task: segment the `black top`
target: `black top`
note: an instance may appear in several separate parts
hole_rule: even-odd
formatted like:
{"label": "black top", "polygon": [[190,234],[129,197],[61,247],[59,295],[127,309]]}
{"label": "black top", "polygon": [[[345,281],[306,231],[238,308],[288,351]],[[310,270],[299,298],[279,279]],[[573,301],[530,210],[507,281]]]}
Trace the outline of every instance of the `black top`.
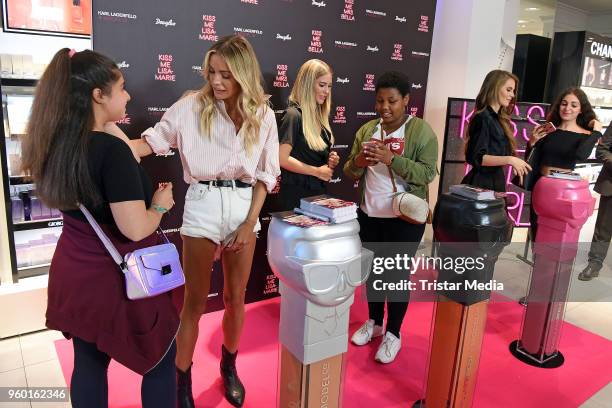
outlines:
{"label": "black top", "polygon": [[505,156],[511,155],[511,148],[510,143],[499,120],[498,114],[489,106],[484,110],[474,115],[470,122],[468,129],[469,135],[466,151],[466,162],[473,166],[469,173],[463,178],[462,183],[471,185],[496,191],[505,192],[505,178],[503,166],[482,166],[482,159],[484,155]]}
{"label": "black top", "polygon": [[[295,104],[290,104],[284,114],[279,129],[279,143],[292,145],[290,156],[305,164],[312,166],[319,167],[327,164],[329,156],[331,144],[330,138],[325,129],[322,129],[321,135],[327,146],[323,151],[316,151],[311,149],[308,145],[303,132],[302,121],[302,115],[300,107]],[[312,189],[320,189],[324,187],[326,183],[316,177],[292,172],[285,169],[281,168],[281,184],[291,184]]]}
{"label": "black top", "polygon": [[592,152],[601,134],[600,132],[594,132],[589,135],[565,130],[557,129],[539,140],[535,145],[539,149],[540,159],[540,165],[574,170],[577,162],[586,160]]}
{"label": "black top", "polygon": [[[86,202],[82,203],[92,214],[97,221],[102,224],[115,224],[109,203],[137,200],[144,200],[147,208],[150,206],[153,193],[153,187],[151,182],[144,170],[135,159],[128,145],[116,137],[103,132],[91,131],[88,155],[90,175],[102,198],[102,203],[94,208],[91,203]],[[86,221],[80,210],[64,211],[64,214]]]}

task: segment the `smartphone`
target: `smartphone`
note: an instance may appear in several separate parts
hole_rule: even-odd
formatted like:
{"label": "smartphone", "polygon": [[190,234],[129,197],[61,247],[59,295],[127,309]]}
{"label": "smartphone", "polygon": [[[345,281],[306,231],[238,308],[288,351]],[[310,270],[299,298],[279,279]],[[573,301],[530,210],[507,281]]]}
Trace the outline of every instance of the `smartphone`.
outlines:
{"label": "smartphone", "polygon": [[555,131],[556,129],[555,125],[551,122],[544,122],[546,123],[542,124],[541,129],[547,134],[548,134]]}

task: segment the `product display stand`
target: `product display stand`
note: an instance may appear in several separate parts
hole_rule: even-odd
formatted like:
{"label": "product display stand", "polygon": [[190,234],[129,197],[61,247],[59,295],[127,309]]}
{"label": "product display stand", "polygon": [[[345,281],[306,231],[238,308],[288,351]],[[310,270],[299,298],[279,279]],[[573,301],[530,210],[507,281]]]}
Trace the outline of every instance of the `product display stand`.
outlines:
{"label": "product display stand", "polygon": [[456,284],[461,290],[438,290],[429,362],[425,399],[415,402],[414,407],[471,407],[473,399],[486,320],[488,301],[492,291],[488,288],[474,289],[466,287],[465,282],[491,285],[495,263],[499,255],[510,240],[512,233],[512,225],[506,214],[503,200],[497,199],[484,201],[471,199],[450,194],[442,194],[437,202],[433,224],[435,237],[437,241],[437,256],[443,258],[452,258],[469,257],[482,259],[484,268],[476,268],[459,273],[452,269],[438,268],[437,282]]}
{"label": "product display stand", "polygon": [[367,281],[374,253],[361,247],[358,233],[360,224],[355,220],[344,223],[304,228],[286,223],[278,218],[273,218],[268,233],[268,259],[273,272],[279,279],[279,291],[281,295],[281,314],[279,327],[280,354],[279,358],[278,407],[341,407],[345,359],[348,343],[349,310],[353,302],[355,288]]}
{"label": "product display stand", "polygon": [[545,368],[555,368],[563,365],[564,357],[558,349],[566,303],[575,259],[578,248],[580,229],[594,210],[595,200],[591,195],[587,182],[583,180],[577,181],[560,179],[551,177],[543,177],[538,181],[533,194],[533,204],[538,217],[538,226],[534,249],[534,262],[527,302],[519,339],[510,344],[510,351],[518,359],[533,366]]}

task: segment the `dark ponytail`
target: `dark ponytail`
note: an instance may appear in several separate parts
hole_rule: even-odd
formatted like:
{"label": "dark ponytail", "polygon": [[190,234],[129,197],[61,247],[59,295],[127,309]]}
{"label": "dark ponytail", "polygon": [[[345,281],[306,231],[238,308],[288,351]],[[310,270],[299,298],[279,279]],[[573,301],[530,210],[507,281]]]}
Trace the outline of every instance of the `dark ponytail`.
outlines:
{"label": "dark ponytail", "polygon": [[92,91],[98,87],[105,94],[110,93],[112,85],[121,76],[115,62],[100,54],[89,50],[76,53],[65,48],[57,52],[38,83],[27,130],[22,146],[22,167],[26,174],[30,176],[37,185],[37,194],[48,206],[64,210],[76,208],[76,202],[86,202],[93,205],[100,203],[100,194],[93,184],[88,167],[88,148],[89,134],[95,125],[92,104]]}

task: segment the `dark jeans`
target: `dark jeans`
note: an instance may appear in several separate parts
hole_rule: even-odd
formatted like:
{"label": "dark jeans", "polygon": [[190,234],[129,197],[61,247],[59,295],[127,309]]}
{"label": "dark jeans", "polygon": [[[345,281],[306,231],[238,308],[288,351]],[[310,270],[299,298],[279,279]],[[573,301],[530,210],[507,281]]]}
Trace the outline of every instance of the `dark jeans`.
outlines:
{"label": "dark jeans", "polygon": [[[73,336],[74,360],[74,367],[71,380],[70,394],[73,408],[108,408],[108,386],[107,371],[111,358],[106,354],[97,349],[96,344],[85,341]],[[159,363],[142,377],[141,392],[142,408],[176,407],[176,374],[175,365],[176,345],[174,341],[169,350]]]}
{"label": "dark jeans", "polygon": [[604,260],[605,260],[610,243],[612,234],[612,196],[601,196],[599,206],[595,227],[589,254],[588,256],[590,265],[597,269],[601,269]]}
{"label": "dark jeans", "polygon": [[[375,245],[375,257],[394,257],[397,253],[406,254],[411,257],[415,254],[425,229],[425,224],[411,224],[398,218],[380,218],[370,217],[360,210],[358,210],[358,219],[360,226],[360,237],[365,247],[369,247],[367,243],[408,243],[408,246],[392,245]],[[408,306],[410,291],[406,289],[401,291],[381,291],[374,288],[374,282],[379,279],[386,283],[397,283],[403,280],[410,280],[410,271],[386,271],[381,274],[371,273],[366,284],[369,314],[369,318],[374,320],[376,325],[383,326],[384,308],[386,303],[388,316],[386,330],[390,332],[399,338],[400,329]]]}

